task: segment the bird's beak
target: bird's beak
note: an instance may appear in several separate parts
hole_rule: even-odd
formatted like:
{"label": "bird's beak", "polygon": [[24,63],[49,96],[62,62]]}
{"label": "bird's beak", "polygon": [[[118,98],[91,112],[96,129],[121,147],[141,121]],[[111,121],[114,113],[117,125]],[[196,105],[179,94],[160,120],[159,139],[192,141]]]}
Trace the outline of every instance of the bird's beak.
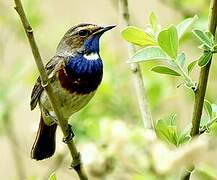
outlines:
{"label": "bird's beak", "polygon": [[112,29],[117,26],[115,25],[108,25],[110,26],[106,26],[101,28],[97,31],[93,34],[95,35],[96,34],[102,34],[107,31]]}
{"label": "bird's beak", "polygon": [[103,27],[102,28],[103,33],[104,32],[112,29],[117,26],[115,25],[111,25]]}

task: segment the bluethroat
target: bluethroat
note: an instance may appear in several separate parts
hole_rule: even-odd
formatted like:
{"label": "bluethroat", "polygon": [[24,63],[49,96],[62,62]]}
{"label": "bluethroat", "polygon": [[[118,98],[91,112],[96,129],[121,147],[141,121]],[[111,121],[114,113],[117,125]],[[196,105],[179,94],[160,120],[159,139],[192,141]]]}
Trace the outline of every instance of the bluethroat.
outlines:
{"label": "bluethroat", "polygon": [[[63,114],[64,118],[68,119],[73,114],[82,109],[90,100],[94,95],[101,82],[103,74],[103,63],[99,53],[99,40],[102,34],[116,26],[108,26],[104,27],[93,24],[80,24],[69,29],[61,40],[57,48],[56,54],[54,56],[46,65],[46,70],[55,94],[60,102],[60,109]],[[42,86],[40,78],[38,78],[32,91],[30,106],[32,111],[38,103],[40,109],[41,115],[38,131],[31,152],[31,158],[38,160],[40,160],[51,157],[55,151],[55,135],[58,123],[49,101],[48,97]]]}

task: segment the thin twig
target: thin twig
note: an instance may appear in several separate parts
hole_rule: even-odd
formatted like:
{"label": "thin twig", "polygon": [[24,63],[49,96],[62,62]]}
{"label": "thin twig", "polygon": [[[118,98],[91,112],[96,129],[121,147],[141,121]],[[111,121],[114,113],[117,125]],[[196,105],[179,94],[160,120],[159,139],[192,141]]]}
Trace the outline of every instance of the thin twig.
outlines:
{"label": "thin twig", "polygon": [[[14,0],[16,6],[15,7],[16,10],[19,15],[29,41],[31,48],[37,67],[39,71],[42,84],[49,98],[50,102],[58,120],[59,124],[60,127],[63,133],[64,137],[68,137],[68,122],[63,116],[61,110],[60,112],[59,104],[51,86],[42,61],[38,48],[34,38],[33,31],[28,21],[23,8],[22,4],[20,0]],[[74,142],[73,139],[67,143],[69,149],[73,160],[72,166],[77,173],[81,180],[86,180],[88,179],[86,174],[83,168],[81,161],[80,153],[77,150]]]}
{"label": "thin twig", "polygon": [[[137,63],[131,63],[131,70],[134,76],[134,80],[136,92],[138,100],[140,111],[143,123],[145,128],[153,128],[152,120],[150,111],[149,106],[147,102],[146,93],[143,80],[141,69],[139,64]],[[128,0],[119,0],[119,6],[121,14],[123,20],[123,24],[124,26],[128,26],[130,25],[129,18],[130,20],[130,16],[128,6]],[[128,46],[129,56],[130,56],[135,53],[135,49],[134,46],[129,44]]]}

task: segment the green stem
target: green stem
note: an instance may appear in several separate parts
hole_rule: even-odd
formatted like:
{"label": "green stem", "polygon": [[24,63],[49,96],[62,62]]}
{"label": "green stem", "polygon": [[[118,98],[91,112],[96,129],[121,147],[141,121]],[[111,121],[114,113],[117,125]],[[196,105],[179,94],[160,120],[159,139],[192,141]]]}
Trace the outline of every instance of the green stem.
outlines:
{"label": "green stem", "polygon": [[[42,84],[49,98],[50,102],[58,120],[59,124],[60,127],[63,133],[64,137],[68,137],[68,123],[67,119],[65,119],[61,111],[60,110],[58,100],[55,95],[53,91],[53,89],[49,82],[48,76],[44,67],[38,48],[34,38],[33,31],[28,21],[21,2],[20,0],[14,0],[16,6],[15,7],[16,10],[19,15],[29,41],[31,48],[37,67],[39,71]],[[73,139],[67,143],[69,149],[73,160],[72,166],[77,173],[80,179],[82,180],[86,180],[88,179],[86,174],[83,168],[83,166],[81,162],[80,154],[77,150]]]}
{"label": "green stem", "polygon": [[[211,67],[212,58],[206,66],[201,68],[199,78],[198,87],[196,92],[195,93],[195,101],[193,114],[192,123],[191,136],[193,137],[199,134],[199,130],[201,118],[203,107],[204,101],[207,85],[209,75],[210,65]],[[217,0],[211,0],[210,6],[209,23],[208,30],[215,36],[216,27],[217,23]]]}
{"label": "green stem", "polygon": [[[205,67],[202,67],[200,71],[199,80],[198,84],[197,89],[195,92],[195,101],[192,120],[192,124],[191,133],[190,131],[191,137],[192,137],[196,136],[200,134],[200,129],[199,131],[201,118],[202,113],[205,95],[208,81],[210,66],[211,66],[212,58]],[[215,36],[216,27],[217,23],[217,0],[211,0],[210,5],[209,16],[208,23],[209,21],[208,30]],[[181,179],[186,180],[190,179],[191,172],[194,170],[194,166],[192,166],[191,168],[190,166],[189,172]]]}
{"label": "green stem", "polygon": [[180,65],[179,63],[176,63],[177,66],[185,80],[190,86],[190,87],[194,88],[195,86],[195,84],[185,71],[183,69]]}

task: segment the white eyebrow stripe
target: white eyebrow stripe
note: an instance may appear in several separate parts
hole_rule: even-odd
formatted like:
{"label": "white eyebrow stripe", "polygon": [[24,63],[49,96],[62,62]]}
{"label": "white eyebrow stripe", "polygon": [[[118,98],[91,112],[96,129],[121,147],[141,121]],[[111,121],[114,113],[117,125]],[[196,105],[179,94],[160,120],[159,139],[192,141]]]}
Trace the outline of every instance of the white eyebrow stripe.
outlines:
{"label": "white eyebrow stripe", "polygon": [[88,54],[84,54],[84,58],[88,60],[97,60],[101,57],[99,57],[98,53],[92,53]]}

